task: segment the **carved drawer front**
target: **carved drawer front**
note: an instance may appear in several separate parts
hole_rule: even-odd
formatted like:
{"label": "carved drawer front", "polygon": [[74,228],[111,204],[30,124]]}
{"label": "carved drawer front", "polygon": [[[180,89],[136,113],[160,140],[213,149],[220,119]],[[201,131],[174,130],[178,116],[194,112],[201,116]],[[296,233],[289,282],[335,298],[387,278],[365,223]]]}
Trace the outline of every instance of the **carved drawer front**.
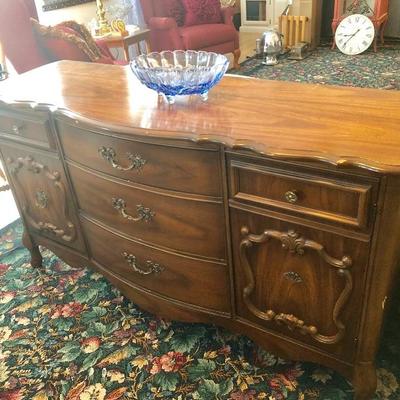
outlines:
{"label": "carved drawer front", "polygon": [[153,190],[148,190],[145,186],[140,188],[127,184],[123,181],[117,181],[102,174],[89,172],[81,167],[70,165],[69,170],[78,199],[80,209],[97,220],[132,237],[160,246],[190,254],[221,260],[226,259],[224,216],[222,203],[210,201],[200,201],[185,197],[166,194]]}
{"label": "carved drawer front", "polygon": [[151,186],[183,192],[219,197],[221,196],[219,155],[215,150],[215,146],[209,146],[215,151],[203,149],[194,145],[189,149],[178,148],[131,141],[115,138],[72,127],[64,122],[58,121],[58,129],[67,159],[82,163],[81,155],[85,154],[84,161],[85,165],[102,172],[131,181]]}
{"label": "carved drawer front", "polygon": [[362,177],[360,182],[349,182],[342,178],[334,179],[329,179],[309,174],[299,174],[295,171],[286,171],[234,160],[230,164],[231,181],[230,198],[242,202],[251,203],[255,205],[272,209],[280,209],[285,212],[298,213],[314,219],[321,219],[361,229],[367,228],[371,223],[371,217],[372,199],[376,197],[376,188],[372,185],[376,182],[365,180]]}
{"label": "carved drawer front", "polygon": [[[115,274],[134,284],[170,298],[205,308],[226,312],[230,311],[230,303],[228,270],[226,265],[199,260],[191,257],[180,256],[175,253],[161,250],[154,247],[123,238],[82,217],[83,227],[90,246],[92,256],[95,261]],[[112,246],[105,246],[105,243],[112,243]]]}
{"label": "carved drawer front", "polygon": [[84,250],[83,240],[77,222],[77,217],[74,213],[71,198],[62,165],[58,159],[41,152],[33,152],[29,150],[24,150],[2,145],[1,149],[11,180],[11,185],[19,202],[26,221],[31,229],[49,238],[79,250]]}
{"label": "carved drawer front", "polygon": [[53,140],[51,139],[48,119],[47,114],[38,112],[26,114],[2,110],[0,108],[0,136],[3,136],[13,140],[20,141],[26,144],[33,144],[47,149],[51,147],[54,148]]}
{"label": "carved drawer front", "polygon": [[313,346],[318,346],[340,358],[350,361],[354,355],[357,327],[360,316],[364,277],[368,256],[368,244],[329,233],[236,210],[232,210],[232,221],[236,290],[237,313],[241,318]]}

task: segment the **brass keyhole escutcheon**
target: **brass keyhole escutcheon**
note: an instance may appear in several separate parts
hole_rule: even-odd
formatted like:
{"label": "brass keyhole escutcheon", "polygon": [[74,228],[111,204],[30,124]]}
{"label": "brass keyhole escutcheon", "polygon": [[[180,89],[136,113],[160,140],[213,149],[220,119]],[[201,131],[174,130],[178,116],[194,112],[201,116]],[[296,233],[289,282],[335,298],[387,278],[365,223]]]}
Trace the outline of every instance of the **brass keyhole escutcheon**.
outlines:
{"label": "brass keyhole escutcheon", "polygon": [[296,190],[290,190],[285,193],[285,198],[288,202],[293,204],[297,202],[299,198],[298,193]]}

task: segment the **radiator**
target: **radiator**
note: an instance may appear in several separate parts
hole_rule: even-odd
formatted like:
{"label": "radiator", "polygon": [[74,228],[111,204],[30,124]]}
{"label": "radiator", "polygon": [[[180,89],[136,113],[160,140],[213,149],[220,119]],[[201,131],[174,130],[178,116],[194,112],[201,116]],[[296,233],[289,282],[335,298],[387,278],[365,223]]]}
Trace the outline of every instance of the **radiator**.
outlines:
{"label": "radiator", "polygon": [[284,48],[290,48],[297,43],[306,41],[307,27],[308,21],[309,23],[309,18],[305,16],[281,15],[279,18],[279,30],[283,37],[283,44]]}

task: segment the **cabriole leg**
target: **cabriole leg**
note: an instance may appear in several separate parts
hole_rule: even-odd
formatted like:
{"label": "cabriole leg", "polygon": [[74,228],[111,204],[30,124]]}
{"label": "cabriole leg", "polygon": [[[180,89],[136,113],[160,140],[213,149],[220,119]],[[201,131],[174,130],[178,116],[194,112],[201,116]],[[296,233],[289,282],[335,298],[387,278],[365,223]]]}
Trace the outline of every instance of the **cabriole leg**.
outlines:
{"label": "cabriole leg", "polygon": [[42,257],[38,247],[33,241],[26,229],[25,228],[23,234],[22,239],[23,245],[29,250],[31,257],[31,265],[34,267],[38,268],[42,266]]}
{"label": "cabriole leg", "polygon": [[233,51],[234,59],[233,64],[233,68],[237,70],[240,70],[240,66],[239,61],[241,53],[241,50],[239,49],[237,49]]}

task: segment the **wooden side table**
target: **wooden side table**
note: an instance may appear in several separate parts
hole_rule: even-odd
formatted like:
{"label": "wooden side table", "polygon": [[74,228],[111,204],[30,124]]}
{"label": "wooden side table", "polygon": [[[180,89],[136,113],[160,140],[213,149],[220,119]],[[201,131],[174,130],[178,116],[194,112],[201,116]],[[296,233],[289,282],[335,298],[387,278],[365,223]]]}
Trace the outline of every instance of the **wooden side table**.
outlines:
{"label": "wooden side table", "polygon": [[123,48],[125,59],[128,63],[130,61],[129,48],[132,45],[136,45],[137,50],[140,55],[141,51],[139,45],[142,40],[146,43],[147,52],[150,52],[150,30],[143,28],[144,29],[137,30],[126,36],[118,36],[102,37],[102,39],[110,49],[113,48]]}

